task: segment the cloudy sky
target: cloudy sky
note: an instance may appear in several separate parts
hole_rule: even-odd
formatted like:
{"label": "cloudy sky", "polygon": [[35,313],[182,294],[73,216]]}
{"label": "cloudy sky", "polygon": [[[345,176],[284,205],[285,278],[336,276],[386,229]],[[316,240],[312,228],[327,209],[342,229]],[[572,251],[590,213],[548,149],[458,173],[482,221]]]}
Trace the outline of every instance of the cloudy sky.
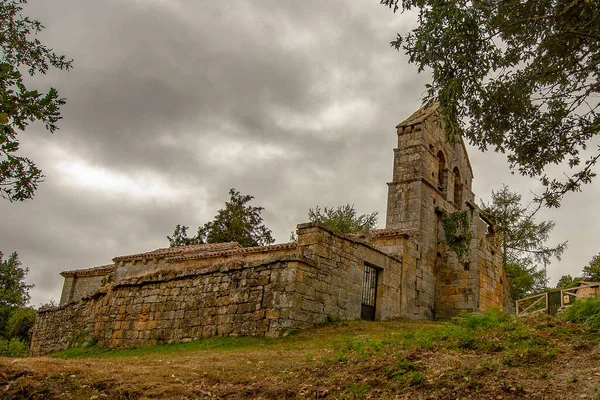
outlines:
{"label": "cloudy sky", "polygon": [[[33,305],[59,299],[62,282],[59,271],[108,264],[113,257],[169,246],[166,239],[177,223],[187,224],[192,232],[215,215],[226,200],[230,187],[255,197],[253,204],[265,207],[263,216],[278,242],[285,242],[297,223],[306,221],[308,208],[352,203],[360,213],[379,211],[380,227],[384,227],[387,185],[391,179],[395,126],[419,107],[427,74],[418,74],[406,57],[388,46],[396,32],[405,32],[415,25],[415,15],[394,14],[376,0],[328,1],[267,0],[245,1],[157,0],[29,0],[24,13],[45,23],[42,42],[75,60],[72,72],[52,72],[30,80],[30,86],[42,89],[55,86],[67,100],[59,130],[52,135],[36,124],[21,135],[21,154],[33,159],[47,176],[32,200],[16,204],[0,199],[0,250],[7,254],[15,250],[29,270],[28,282],[37,285],[31,292]],[[594,201],[600,194],[600,179],[581,193],[568,196],[560,210],[543,211],[539,217],[557,221],[551,243],[567,240],[571,243],[562,260],[547,267],[553,285],[563,273],[577,274],[599,249],[595,234],[600,220]],[[503,156],[470,151],[475,177],[473,188],[477,196],[488,201],[491,191],[506,183],[526,195],[539,189],[536,182],[512,175]]]}

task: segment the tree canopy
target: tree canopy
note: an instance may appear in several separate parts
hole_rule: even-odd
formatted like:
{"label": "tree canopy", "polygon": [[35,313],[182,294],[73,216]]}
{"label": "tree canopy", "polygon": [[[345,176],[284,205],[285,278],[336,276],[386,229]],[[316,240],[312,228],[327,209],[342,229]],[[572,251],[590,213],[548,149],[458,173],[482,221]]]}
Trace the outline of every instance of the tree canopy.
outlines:
{"label": "tree canopy", "polygon": [[556,288],[557,289],[562,289],[571,288],[577,286],[578,282],[582,281],[584,279],[580,277],[575,277],[574,279],[571,275],[567,274],[562,276],[561,277],[557,283]]}
{"label": "tree canopy", "polygon": [[[600,157],[600,146],[588,154],[583,154],[600,132],[598,109],[600,105],[600,2],[590,0],[492,0],[488,1],[380,0],[395,11],[418,9],[418,26],[405,36],[400,35],[391,43],[394,48],[404,50],[419,71],[431,70],[432,82],[428,85],[424,102],[439,101],[444,123],[453,139],[463,136],[482,150],[490,149],[506,154],[511,167],[523,175],[538,178],[546,189],[535,199],[546,206],[558,207],[565,192],[578,190],[595,176],[592,168]],[[561,163],[571,167],[571,176],[557,178],[545,172],[547,165]]]}
{"label": "tree canopy", "polygon": [[12,313],[20,307],[24,307],[30,299],[29,290],[34,286],[25,284],[25,277],[28,272],[28,268],[23,268],[16,252],[13,252],[7,259],[3,260],[3,253],[0,251],[0,337],[4,336],[8,321]]}
{"label": "tree canopy", "polygon": [[545,289],[547,282],[545,267],[553,256],[559,259],[567,246],[566,242],[551,247],[544,244],[548,241],[549,236],[555,225],[553,221],[534,222],[533,213],[521,204],[522,195],[511,191],[505,184],[500,190],[492,192],[492,202],[488,204],[482,204],[482,211],[494,224],[499,237],[503,260],[503,266],[511,284],[511,294],[514,299],[522,298],[531,293]]}
{"label": "tree canopy", "polygon": [[41,171],[30,159],[16,154],[19,149],[18,134],[34,121],[41,121],[50,132],[54,132],[60,119],[60,107],[65,104],[65,98],[60,98],[56,89],[50,88],[46,93],[27,89],[21,71],[26,69],[29,75],[40,73],[45,74],[50,67],[62,70],[71,68],[73,60],[67,60],[64,55],[58,55],[51,49],[42,44],[36,36],[44,27],[41,23],[21,14],[22,6],[27,0],[2,0],[0,4],[0,197],[13,201],[21,201],[32,198],[39,183],[43,178]]}
{"label": "tree canopy", "polygon": [[583,278],[589,281],[600,282],[600,254],[594,256],[590,262],[583,268]]}
{"label": "tree canopy", "polygon": [[328,227],[337,232],[344,233],[343,234],[373,229],[377,226],[378,217],[378,213],[374,212],[370,214],[366,214],[358,215],[353,205],[347,204],[346,205],[328,208],[327,206],[322,209],[318,206],[313,209],[309,209],[308,216],[310,221],[320,223]]}
{"label": "tree canopy", "polygon": [[261,213],[264,207],[255,207],[248,204],[254,197],[250,195],[242,195],[233,188],[229,190],[230,198],[223,209],[219,210],[213,221],[208,222],[199,228],[196,235],[192,237],[187,236],[187,226],[177,224],[172,236],[167,236],[171,247],[186,245],[210,243],[237,242],[244,247],[260,246],[274,243],[271,230],[264,225]]}

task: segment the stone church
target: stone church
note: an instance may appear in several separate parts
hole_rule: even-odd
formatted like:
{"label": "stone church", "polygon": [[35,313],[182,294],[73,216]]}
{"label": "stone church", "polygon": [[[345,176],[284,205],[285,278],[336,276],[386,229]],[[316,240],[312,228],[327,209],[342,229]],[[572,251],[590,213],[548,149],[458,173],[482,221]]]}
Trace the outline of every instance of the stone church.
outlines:
{"label": "stone church", "polygon": [[[245,248],[236,243],[205,244],[161,249],[143,253],[115,257],[110,265],[62,272],[64,284],[59,308],[39,310],[32,337],[31,354],[38,355],[59,351],[92,340],[107,347],[129,347],[198,339],[204,337],[232,335],[258,335],[277,336],[324,321],[328,318],[382,320],[394,318],[422,319],[449,318],[463,311],[482,311],[490,307],[510,306],[509,291],[492,225],[480,213],[471,190],[473,173],[464,144],[460,141],[451,144],[441,124],[438,106],[434,105],[418,111],[397,126],[398,145],[395,149],[392,181],[388,183],[386,228],[344,236],[316,223],[297,225],[297,242]],[[455,216],[465,225],[462,232],[449,232],[444,220]],[[464,247],[457,249],[453,234]]]}

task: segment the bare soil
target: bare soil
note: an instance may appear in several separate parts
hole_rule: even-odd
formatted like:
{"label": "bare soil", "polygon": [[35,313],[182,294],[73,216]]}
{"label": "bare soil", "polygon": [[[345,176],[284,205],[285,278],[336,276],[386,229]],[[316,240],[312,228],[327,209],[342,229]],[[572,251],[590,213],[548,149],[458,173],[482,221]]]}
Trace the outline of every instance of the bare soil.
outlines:
{"label": "bare soil", "polygon": [[38,357],[18,359],[0,358],[0,398],[5,399],[323,399],[585,399],[600,399],[600,333],[582,330],[579,326],[545,320],[526,321],[517,341],[515,334],[496,330],[452,334],[454,327],[446,323],[397,321],[372,323],[358,321],[338,323],[305,331],[282,339],[255,338],[214,339],[210,341],[116,352],[93,349],[86,353],[65,353],[58,356],[74,358]]}

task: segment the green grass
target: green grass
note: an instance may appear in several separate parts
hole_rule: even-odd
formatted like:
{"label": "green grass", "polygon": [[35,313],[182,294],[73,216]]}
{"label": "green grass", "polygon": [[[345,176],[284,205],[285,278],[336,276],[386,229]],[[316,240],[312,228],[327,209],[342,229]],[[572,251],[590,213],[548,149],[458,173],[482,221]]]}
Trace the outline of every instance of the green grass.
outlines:
{"label": "green grass", "polygon": [[189,342],[182,343],[164,344],[128,349],[108,349],[99,345],[77,348],[73,348],[53,354],[49,357],[70,359],[83,358],[137,357],[160,353],[175,354],[183,352],[208,350],[213,351],[221,351],[245,349],[249,351],[254,350],[260,347],[271,346],[281,341],[282,339],[261,337],[215,337]]}
{"label": "green grass", "polygon": [[[106,349],[96,344],[89,347],[72,349],[52,355],[63,360],[30,359],[30,363],[39,363],[49,378],[40,380],[32,376],[29,385],[34,386],[43,381],[50,384],[54,393],[63,393],[65,385],[72,385],[73,398],[88,398],[101,392],[110,393],[109,398],[137,398],[150,391],[153,398],[192,398],[205,395],[195,389],[212,392],[216,398],[283,398],[295,395],[308,398],[330,397],[343,399],[388,398],[406,394],[415,398],[441,394],[443,398],[468,397],[475,393],[485,392],[493,398],[507,394],[516,395],[541,388],[538,381],[552,378],[562,367],[565,359],[576,360],[580,350],[596,349],[600,338],[600,331],[567,321],[563,318],[542,315],[520,320],[495,309],[483,314],[463,314],[444,322],[398,320],[381,322],[353,321],[333,321],[281,338],[249,337],[214,337],[186,343],[165,344],[132,349]],[[575,363],[569,373],[577,377],[582,369],[589,375],[596,364],[595,360],[584,358]],[[106,385],[102,390],[95,388]]]}
{"label": "green grass", "polygon": [[589,297],[591,298],[579,299],[563,311],[561,318],[571,322],[581,324],[583,327],[596,330],[600,330],[600,297]]}

